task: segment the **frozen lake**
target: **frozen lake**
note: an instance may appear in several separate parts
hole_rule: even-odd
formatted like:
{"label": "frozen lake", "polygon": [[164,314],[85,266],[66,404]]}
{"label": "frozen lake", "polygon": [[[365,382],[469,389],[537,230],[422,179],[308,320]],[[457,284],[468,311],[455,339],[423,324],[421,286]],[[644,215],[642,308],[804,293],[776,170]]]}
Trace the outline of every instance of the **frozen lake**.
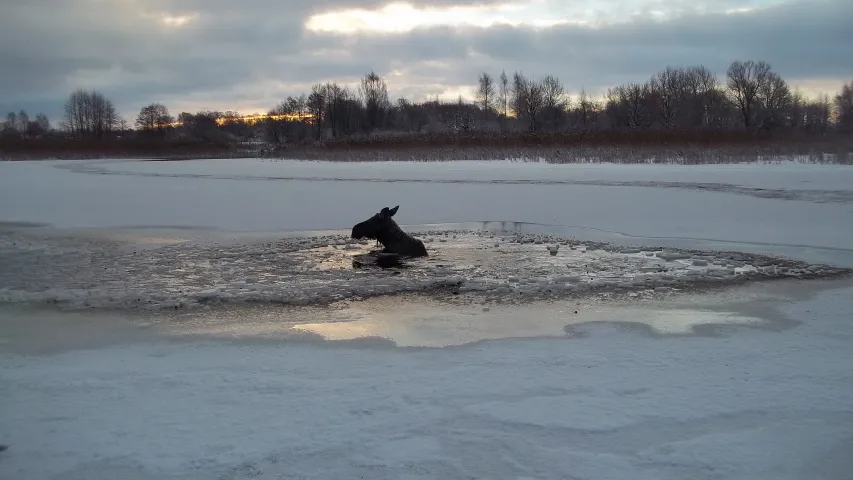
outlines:
{"label": "frozen lake", "polygon": [[[88,161],[0,163],[0,363],[0,445],[0,477],[34,479],[381,478],[707,478],[840,479],[853,472],[853,369],[853,282],[827,277],[833,267],[853,267],[853,171],[848,167],[789,164],[705,166],[552,165],[510,162],[332,164],[248,159],[181,162]],[[344,240],[351,226],[386,206],[401,205],[396,221],[430,241],[431,259],[402,274],[352,273],[345,262],[360,246]],[[320,229],[318,240],[303,244],[294,233]],[[694,289],[697,279],[720,286],[709,292]],[[551,257],[544,246],[560,242],[559,253]],[[462,288],[437,294],[461,278]]]}
{"label": "frozen lake", "polygon": [[[671,166],[657,165],[551,165],[531,163],[494,162],[354,164],[276,161],[249,159],[172,162],[89,161],[43,162],[7,162],[0,165],[0,220],[45,223],[61,227],[171,226],[251,231],[346,229],[386,205],[401,205],[398,222],[405,225],[489,221],[510,221],[582,227],[591,233],[599,229],[616,236],[699,239],[798,246],[849,248],[853,225],[853,172],[846,166],[784,165]],[[368,181],[372,179],[394,179],[398,181]]]}

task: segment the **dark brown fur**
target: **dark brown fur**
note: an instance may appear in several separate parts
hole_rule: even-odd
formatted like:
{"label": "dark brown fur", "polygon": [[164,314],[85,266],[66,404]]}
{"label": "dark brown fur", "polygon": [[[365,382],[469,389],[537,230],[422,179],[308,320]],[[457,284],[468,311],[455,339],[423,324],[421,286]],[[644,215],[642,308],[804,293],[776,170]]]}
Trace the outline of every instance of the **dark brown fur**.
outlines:
{"label": "dark brown fur", "polygon": [[370,218],[355,225],[352,230],[351,237],[355,239],[367,238],[376,240],[384,246],[383,253],[394,253],[406,257],[424,257],[428,256],[424,243],[420,240],[413,237],[402,230],[392,217],[397,213],[399,205],[392,208],[383,207],[381,211]]}

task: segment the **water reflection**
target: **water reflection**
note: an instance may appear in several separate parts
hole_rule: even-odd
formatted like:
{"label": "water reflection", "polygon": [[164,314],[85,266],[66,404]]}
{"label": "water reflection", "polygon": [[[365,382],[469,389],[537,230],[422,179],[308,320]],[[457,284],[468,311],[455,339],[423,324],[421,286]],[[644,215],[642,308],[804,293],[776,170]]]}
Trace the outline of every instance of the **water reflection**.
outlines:
{"label": "water reflection", "polygon": [[504,307],[486,309],[475,307],[457,309],[434,304],[386,302],[380,300],[355,307],[358,320],[339,322],[306,323],[294,325],[295,329],[318,334],[329,340],[352,340],[364,337],[383,337],[402,347],[441,347],[462,345],[479,341],[512,338],[555,337],[572,336],[576,326],[593,323],[634,324],[648,330],[655,335],[680,335],[696,333],[695,327],[703,325],[757,325],[768,320],[729,311],[665,308],[650,309],[634,307],[591,307],[562,302],[547,305]]}
{"label": "water reflection", "polygon": [[387,339],[402,347],[441,347],[462,345],[480,341],[513,338],[556,337],[573,336],[587,324],[602,323],[633,326],[654,335],[708,334],[707,325],[762,325],[780,321],[771,314],[754,311],[748,313],[737,308],[702,308],[685,304],[627,305],[599,304],[568,301],[484,307],[479,305],[459,306],[448,305],[429,298],[378,297],[364,300],[336,309],[270,307],[242,308],[194,314],[165,326],[171,333],[208,336],[233,339],[293,339],[306,332],[333,341],[352,340],[374,337]]}

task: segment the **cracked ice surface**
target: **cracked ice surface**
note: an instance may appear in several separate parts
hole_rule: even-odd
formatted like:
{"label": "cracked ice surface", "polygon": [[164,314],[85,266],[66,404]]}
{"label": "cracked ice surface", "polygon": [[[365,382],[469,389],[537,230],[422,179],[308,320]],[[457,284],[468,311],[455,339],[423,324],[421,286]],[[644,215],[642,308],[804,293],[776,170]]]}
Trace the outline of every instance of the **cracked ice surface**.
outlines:
{"label": "cracked ice surface", "polygon": [[177,243],[142,249],[125,242],[14,232],[0,232],[0,261],[5,267],[0,274],[0,302],[30,302],[53,303],[65,308],[112,308],[138,310],[195,309],[222,303],[277,303],[293,305],[327,305],[340,301],[407,292],[420,292],[437,295],[449,300],[475,297],[488,302],[521,302],[546,298],[601,296],[649,297],[700,288],[779,278],[824,278],[850,274],[851,270],[750,254],[628,248],[545,235],[501,234],[485,231],[430,231],[417,235],[425,241],[431,256],[410,261],[408,268],[387,271],[374,268],[352,269],[352,257],[373,248],[368,242],[354,243],[343,234],[230,244]]}

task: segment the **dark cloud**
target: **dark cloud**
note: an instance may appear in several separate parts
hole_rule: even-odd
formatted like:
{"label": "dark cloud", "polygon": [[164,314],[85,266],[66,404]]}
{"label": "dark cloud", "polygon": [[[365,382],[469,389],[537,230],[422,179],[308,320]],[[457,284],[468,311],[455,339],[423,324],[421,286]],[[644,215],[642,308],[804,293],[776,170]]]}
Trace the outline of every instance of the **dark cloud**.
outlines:
{"label": "dark cloud", "polygon": [[[520,70],[530,75],[556,74],[571,89],[599,92],[616,83],[643,80],[665,66],[704,64],[721,76],[733,59],[767,60],[785,78],[806,80],[816,78],[853,79],[853,3],[848,0],[799,0],[738,15],[699,14],[697,4],[684,1],[672,8],[683,14],[662,22],[643,15],[629,22],[597,28],[561,26],[544,29],[510,26],[420,29],[404,34],[323,35],[306,31],[304,24],[311,14],[341,7],[374,7],[384,2],[361,0],[322,0],[311,2],[282,2],[278,0],[129,0],[106,2],[98,0],[0,0],[5,2],[0,20],[0,108],[27,108],[34,117],[37,108],[58,117],[65,97],[76,87],[97,88],[111,97],[123,112],[132,112],[148,102],[158,101],[178,107],[189,98],[203,109],[206,101],[218,105],[231,101],[254,106],[273,105],[281,98],[307,89],[315,82],[355,79],[372,69],[387,76],[392,95],[420,96],[438,94],[443,88],[475,83],[478,73]],[[180,28],[166,28],[162,16],[191,16],[192,20]],[[423,5],[505,3],[443,0],[417,3]],[[611,0],[606,8],[629,11],[630,1]],[[728,6],[749,4],[726,0]]]}
{"label": "dark cloud", "polygon": [[853,29],[849,26],[853,17],[853,2],[838,1],[793,2],[765,10],[735,15],[714,14],[702,15],[691,14],[666,23],[638,22],[597,29],[564,26],[538,32],[531,29],[505,27],[460,33],[451,41],[464,42],[492,59],[496,63],[540,73],[552,71],[576,86],[582,82],[599,88],[608,84],[603,79],[613,75],[628,80],[644,78],[667,65],[680,66],[703,64],[722,75],[734,59],[760,59],[770,62],[775,70],[786,76],[797,77],[853,76]]}

